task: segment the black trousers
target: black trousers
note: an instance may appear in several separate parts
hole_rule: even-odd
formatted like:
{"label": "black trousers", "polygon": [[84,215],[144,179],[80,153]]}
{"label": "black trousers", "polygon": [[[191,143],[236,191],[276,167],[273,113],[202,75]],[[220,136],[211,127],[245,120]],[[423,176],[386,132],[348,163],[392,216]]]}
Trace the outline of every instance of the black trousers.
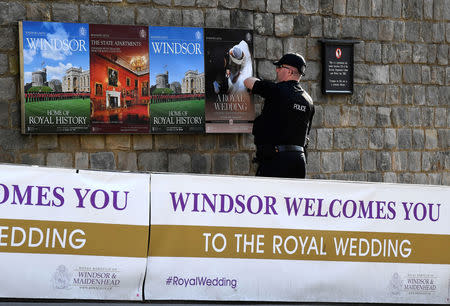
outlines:
{"label": "black trousers", "polygon": [[297,178],[305,178],[306,174],[306,165],[305,154],[301,152],[281,152],[275,153],[273,157],[269,159],[266,158],[258,161],[258,168],[255,176],[274,177]]}

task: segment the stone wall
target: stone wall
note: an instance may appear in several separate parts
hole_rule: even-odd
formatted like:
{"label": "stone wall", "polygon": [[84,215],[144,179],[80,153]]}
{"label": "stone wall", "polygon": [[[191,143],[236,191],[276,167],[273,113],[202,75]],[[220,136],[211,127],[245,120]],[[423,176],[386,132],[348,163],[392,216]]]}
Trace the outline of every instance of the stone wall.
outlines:
{"label": "stone wall", "polygon": [[[316,113],[309,156],[308,177],[313,178],[450,185],[449,125],[450,121],[449,98],[450,69],[448,65],[450,33],[450,0],[94,0],[70,1],[66,0],[0,1],[0,162],[76,168],[107,169],[138,171],[160,171],[242,175],[253,175],[256,167],[251,162],[254,155],[253,137],[245,134],[183,135],[20,135],[20,122],[18,26],[16,21],[25,20],[119,24],[187,26],[254,29],[254,53],[257,73],[261,78],[275,79],[275,70],[271,63],[287,51],[295,51],[305,55],[309,66],[302,84],[311,93],[316,105]],[[355,47],[355,89],[353,95],[321,95],[321,59],[319,38],[361,40]],[[261,107],[261,100],[257,99],[257,112]]]}

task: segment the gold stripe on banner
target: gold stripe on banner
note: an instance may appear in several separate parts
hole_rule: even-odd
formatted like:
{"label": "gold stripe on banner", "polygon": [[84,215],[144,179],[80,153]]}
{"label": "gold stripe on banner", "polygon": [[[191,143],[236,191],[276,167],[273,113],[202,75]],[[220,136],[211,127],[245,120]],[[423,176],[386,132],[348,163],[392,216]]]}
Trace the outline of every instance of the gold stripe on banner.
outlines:
{"label": "gold stripe on banner", "polygon": [[53,254],[88,255],[103,256],[136,257],[147,258],[149,226],[92,223],[28,220],[0,219],[0,253],[30,253]]}
{"label": "gold stripe on banner", "polygon": [[149,252],[150,256],[167,257],[231,258],[262,259],[307,260],[365,262],[417,263],[434,264],[450,264],[450,235],[394,233],[376,232],[302,230],[294,229],[253,228],[231,227],[161,225],[152,225]]}

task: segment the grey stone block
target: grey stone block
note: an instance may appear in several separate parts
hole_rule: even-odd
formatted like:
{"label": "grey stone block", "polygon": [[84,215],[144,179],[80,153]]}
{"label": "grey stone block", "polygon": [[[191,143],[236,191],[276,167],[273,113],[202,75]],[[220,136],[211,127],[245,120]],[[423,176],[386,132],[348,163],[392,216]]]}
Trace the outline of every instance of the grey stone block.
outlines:
{"label": "grey stone block", "polygon": [[198,173],[207,174],[211,172],[211,158],[210,154],[204,154],[194,153],[191,158],[191,169],[193,173]]}
{"label": "grey stone block", "polygon": [[[322,37],[323,33],[323,28],[322,17],[320,16],[310,16],[310,26],[311,24],[310,35],[312,37]],[[295,27],[295,23],[294,26],[294,31],[296,30]]]}
{"label": "grey stone block", "polygon": [[349,106],[343,106],[342,111],[341,124],[344,126],[348,126],[350,127],[355,126],[359,126],[361,125],[360,121],[360,117],[361,115],[359,109],[359,108],[353,106],[347,107]]}
{"label": "grey stone block", "polygon": [[364,171],[375,171],[376,169],[376,152],[374,151],[363,151],[361,155],[361,159],[362,169]]}
{"label": "grey stone block", "polygon": [[25,20],[26,18],[26,8],[23,3],[19,3],[15,1],[7,1],[6,3],[4,2],[0,2],[0,25],[16,25],[17,20]]}
{"label": "grey stone block", "polygon": [[412,145],[412,133],[411,129],[399,129],[398,132],[398,148],[401,149],[411,149]]}
{"label": "grey stone block", "polygon": [[[446,158],[450,158],[450,152],[448,149],[450,146],[450,130],[448,129],[439,129],[437,130],[438,134],[438,147],[446,149]],[[450,168],[449,168],[445,166],[446,169],[450,169]]]}
{"label": "grey stone block", "polygon": [[333,146],[333,130],[324,128],[325,129],[317,129],[317,149],[322,150],[327,150],[332,148]]}
{"label": "grey stone block", "polygon": [[[173,4],[175,5],[173,6],[177,6],[190,7],[195,6],[196,2],[196,0],[174,0]],[[212,4],[216,4],[217,7],[217,1],[211,1]],[[200,6],[200,3],[198,3],[198,6]],[[204,4],[202,3],[201,3],[202,5]]]}
{"label": "grey stone block", "polygon": [[425,44],[415,44],[413,48],[413,62],[416,63],[427,63],[428,59],[428,46]]}
{"label": "grey stone block", "polygon": [[168,171],[170,172],[183,173],[187,173],[191,172],[192,168],[191,167],[191,158],[190,154],[186,153],[172,153],[168,154]]}
{"label": "grey stone block", "polygon": [[272,13],[280,13],[281,11],[281,0],[274,0],[270,1],[267,1],[267,4],[266,11]]}
{"label": "grey stone block", "polygon": [[426,95],[425,93],[426,91],[424,86],[423,86],[418,85],[414,86],[414,104],[417,105],[425,105],[426,103]]}
{"label": "grey stone block", "polygon": [[419,20],[423,18],[423,0],[407,0],[409,1],[404,1],[402,2],[403,6],[402,7],[402,16],[407,19],[412,19]]}
{"label": "grey stone block", "polygon": [[109,8],[109,22],[113,24],[117,24],[132,25],[135,23],[135,9],[130,7],[114,6]]}
{"label": "grey stone block", "polygon": [[421,152],[410,152],[412,151],[408,152],[408,170],[410,171],[417,172],[421,170]]}
{"label": "grey stone block", "polygon": [[147,25],[151,25],[149,24],[156,26],[161,25],[160,20],[160,10],[156,8],[146,7],[142,6],[138,6],[136,9],[136,23],[138,24]]}
{"label": "grey stone block", "polygon": [[359,16],[362,16],[367,17],[371,16],[371,1],[359,1]]}
{"label": "grey stone block", "polygon": [[324,126],[324,120],[323,109],[321,105],[316,105],[315,108],[315,113],[313,119],[312,126],[313,128],[322,127]]}
{"label": "grey stone block", "polygon": [[401,152],[393,152],[393,165],[392,169],[395,171],[406,171],[408,168],[408,152],[404,151],[399,151]]}
{"label": "grey stone block", "polygon": [[342,154],[339,152],[322,152],[321,155],[321,166],[322,172],[326,173],[341,172],[342,170]]}
{"label": "grey stone block", "polygon": [[308,38],[307,41],[306,55],[306,59],[307,61],[316,60],[320,60],[321,52],[321,45],[318,41],[317,39],[312,38]]}
{"label": "grey stone block", "polygon": [[342,21],[342,37],[345,38],[360,38],[361,36],[361,24],[360,19],[354,18],[343,18]]}
{"label": "grey stone block", "polygon": [[118,165],[117,167],[119,170],[136,171],[138,170],[137,163],[137,154],[134,152],[118,152],[117,155]]}
{"label": "grey stone block", "polygon": [[[153,2],[154,3],[159,5],[170,6],[171,4],[171,0],[152,0]],[[141,1],[145,3],[145,0],[139,0],[137,1]]]}
{"label": "grey stone block", "polygon": [[254,57],[255,58],[266,58],[266,53],[267,45],[265,37],[260,36],[258,35],[254,35],[253,43],[254,47],[254,53],[253,51]]}
{"label": "grey stone block", "polygon": [[218,4],[218,0],[196,0],[196,6],[199,7],[217,7]]}
{"label": "grey stone block", "polygon": [[250,162],[249,155],[245,153],[239,153],[232,156],[232,174],[241,175],[248,175],[250,170]]}
{"label": "grey stone block", "polygon": [[361,110],[361,118],[362,126],[371,127],[375,126],[376,124],[376,107],[372,107],[368,106],[370,107],[362,107]]}
{"label": "grey stone block", "polygon": [[[287,53],[291,52],[298,53],[302,55],[306,55],[306,40],[303,38],[290,37],[283,40],[283,53]],[[308,73],[309,75],[310,69],[310,62],[308,62],[308,68],[307,66]]]}
{"label": "grey stone block", "polygon": [[384,172],[383,178],[383,182],[388,183],[396,183],[397,181],[397,177],[396,173],[390,172],[386,172],[385,174]]}
{"label": "grey stone block", "polygon": [[44,150],[56,149],[58,146],[58,136],[56,135],[39,135],[35,138],[37,138],[38,149],[41,150],[41,149]]}
{"label": "grey stone block", "polygon": [[402,15],[402,0],[385,0],[392,3],[392,17],[396,18],[400,18]]}
{"label": "grey stone block", "polygon": [[421,29],[422,37],[421,41],[423,42],[430,43],[433,41],[433,34],[432,36],[433,28],[433,23],[429,22],[421,22]]}
{"label": "grey stone block", "polygon": [[319,1],[315,0],[299,0],[300,8],[300,12],[306,14],[313,14],[318,12],[319,8]]}
{"label": "grey stone block", "polygon": [[440,154],[437,152],[423,152],[422,155],[422,171],[434,171],[438,170],[440,165],[443,165],[441,158],[442,158]]}
{"label": "grey stone block", "polygon": [[219,2],[218,4],[223,7],[226,8],[230,9],[239,8],[240,0],[219,0]]}
{"label": "grey stone block", "polygon": [[377,111],[376,120],[376,126],[381,127],[387,127],[391,126],[391,121],[390,117],[391,113],[391,109],[387,107],[379,107]]}
{"label": "grey stone block", "polygon": [[155,135],[155,148],[158,149],[177,149],[179,146],[179,140],[180,136],[178,135],[172,134],[169,134],[165,135]]}
{"label": "grey stone block", "polygon": [[285,37],[291,35],[292,35],[294,27],[294,21],[293,16],[287,15],[275,15],[275,29],[274,27],[275,32],[275,36],[280,37]]}
{"label": "grey stone block", "polygon": [[419,65],[403,65],[403,79],[405,83],[421,83],[421,66]]}
{"label": "grey stone block", "polygon": [[330,105],[324,108],[324,113],[325,125],[328,127],[335,127],[340,126],[340,107],[335,105]]}
{"label": "grey stone block", "polygon": [[420,111],[420,120],[421,126],[426,127],[432,127],[434,122],[434,109],[429,107],[422,107]]}
{"label": "grey stone block", "polygon": [[133,140],[133,149],[138,151],[143,150],[151,150],[153,146],[152,143],[152,135],[133,135],[132,142]]}
{"label": "grey stone block", "polygon": [[345,15],[346,11],[346,0],[334,0],[333,11],[334,14],[339,15]]}
{"label": "grey stone block", "polygon": [[307,163],[306,167],[307,173],[316,173],[320,172],[320,153],[318,152],[314,152],[310,151],[312,152],[308,152]]}
{"label": "grey stone block", "polygon": [[397,144],[397,136],[396,129],[388,128],[386,130],[385,128],[384,144],[384,148],[389,150],[394,149],[396,148]]}
{"label": "grey stone block", "polygon": [[422,66],[422,84],[430,84],[431,82],[431,70],[429,66]]}
{"label": "grey stone block", "polygon": [[7,128],[9,128],[9,107],[9,103],[2,103],[4,102],[0,103],[0,127]]}
{"label": "grey stone block", "polygon": [[[129,3],[136,4],[147,4],[151,2],[151,0],[125,0]],[[164,0],[162,1],[166,1],[167,4],[167,1],[170,1],[168,0]]]}
{"label": "grey stone block", "polygon": [[447,124],[447,113],[449,113],[450,115],[450,111],[447,111],[447,108],[437,108],[435,114],[434,126],[437,127],[448,127]]}
{"label": "grey stone block", "polygon": [[392,169],[392,157],[390,152],[380,151],[382,152],[377,152],[377,154],[376,159],[377,157],[376,165],[377,171],[391,171]]}
{"label": "grey stone block", "polygon": [[390,85],[385,87],[386,91],[386,95],[385,104],[390,105],[396,105],[400,103],[400,90],[398,86],[394,85]]}
{"label": "grey stone block", "polygon": [[432,26],[432,41],[436,43],[441,43],[445,41],[445,27],[444,23],[434,23]]}
{"label": "grey stone block", "polygon": [[55,167],[69,168],[73,168],[73,158],[71,153],[48,153],[47,156],[47,161],[46,165],[48,166]]}
{"label": "grey stone block", "polygon": [[397,84],[401,82],[402,80],[402,67],[399,65],[390,65],[389,70],[389,74],[390,82],[394,84]]}
{"label": "grey stone block", "polygon": [[397,50],[396,46],[390,43],[386,43],[388,44],[381,44],[382,48],[381,52],[382,62],[386,64],[387,63],[396,63],[397,61]]}
{"label": "grey stone block", "polygon": [[439,44],[437,48],[437,63],[440,65],[447,65],[448,63],[449,49],[447,44]]}
{"label": "grey stone block", "polygon": [[8,59],[8,55],[6,54],[0,54],[0,74],[2,74],[8,71],[9,65]]}
{"label": "grey stone block", "polygon": [[108,23],[108,14],[107,9],[105,6],[97,5],[80,5],[80,21],[83,23],[92,23],[103,24]]}
{"label": "grey stone block", "polygon": [[214,9],[209,9],[206,11],[205,20],[205,26],[207,27],[228,28],[230,27],[230,11],[226,10]]}
{"label": "grey stone block", "polygon": [[256,31],[257,34],[264,35],[272,35],[274,30],[273,21],[274,23],[274,18],[272,14],[268,13],[255,13],[254,16],[254,27]]}
{"label": "grey stone block", "polygon": [[311,25],[310,16],[300,14],[295,17],[293,21],[294,23],[294,34],[297,35],[302,36],[306,36],[310,34],[311,29]]}
{"label": "grey stone block", "polygon": [[228,153],[214,153],[212,157],[212,172],[215,174],[229,174],[231,173],[230,164],[230,154]]}
{"label": "grey stone block", "polygon": [[412,46],[409,44],[405,43],[401,43],[397,45],[397,49],[398,59],[399,63],[408,63],[412,61]]}
{"label": "grey stone block", "polygon": [[370,129],[369,132],[369,148],[372,149],[382,149],[384,144],[384,130],[375,128],[376,129]]}
{"label": "grey stone block", "polygon": [[438,87],[434,86],[429,86],[426,88],[427,96],[427,105],[438,105],[439,99],[440,99],[439,95],[439,91]]}
{"label": "grey stone block", "polygon": [[421,29],[421,23],[419,22],[405,22],[405,37],[407,41],[416,42],[420,42],[422,39],[420,31]]}
{"label": "grey stone block", "polygon": [[21,164],[36,165],[44,166],[45,164],[45,155],[42,153],[24,153],[20,155],[20,162]]}
{"label": "grey stone block", "polygon": [[359,0],[347,0],[347,8],[346,15],[349,16],[359,16]]}
{"label": "grey stone block", "polygon": [[[287,13],[298,13],[300,9],[299,2],[298,0],[282,0],[281,6],[282,10],[282,12]],[[268,2],[270,2],[269,0]]]}
{"label": "grey stone block", "polygon": [[361,34],[363,39],[368,40],[377,40],[378,38],[378,28],[379,30],[378,21],[376,20],[370,20],[365,19],[361,20]]}
{"label": "grey stone block", "polygon": [[410,173],[400,173],[398,176],[398,183],[408,184],[412,184],[413,180],[413,175]]}
{"label": "grey stone block", "polygon": [[168,160],[167,153],[163,152],[149,152],[147,153],[142,153],[138,155],[138,169],[142,171],[156,171],[167,172],[168,168]]}
{"label": "grey stone block", "polygon": [[334,130],[334,147],[337,149],[348,149],[352,148],[353,144],[352,145],[353,133],[353,129],[347,128],[338,128]]}
{"label": "grey stone block", "polygon": [[341,19],[335,18],[324,18],[323,21],[323,25],[324,37],[327,38],[339,38],[341,35]]}
{"label": "grey stone block", "polygon": [[444,85],[444,77],[445,79],[444,72],[444,68],[439,66],[432,66],[431,69],[431,83],[433,84],[440,85]]}
{"label": "grey stone block", "polygon": [[405,85],[401,86],[401,101],[403,105],[409,105],[414,103],[414,87],[410,85]]}
{"label": "grey stone block", "polygon": [[232,10],[230,14],[230,21],[234,28],[235,27],[241,29],[253,29],[254,25],[253,20],[253,14],[252,12],[237,10]]}
{"label": "grey stone block", "polygon": [[394,25],[394,21],[390,20],[381,20],[379,24],[379,28],[378,39],[384,41],[390,41],[394,39],[395,28]]}
{"label": "grey stone block", "polygon": [[[283,43],[281,39],[273,37],[269,37],[268,39],[267,37],[267,59],[272,60],[272,61],[280,59],[283,54]],[[272,70],[274,67],[273,65]]]}
{"label": "grey stone block", "polygon": [[238,149],[238,139],[237,134],[220,134],[219,137],[219,150],[222,151],[234,151]]}
{"label": "grey stone block", "polygon": [[89,169],[89,153],[85,152],[76,152],[75,155],[75,168],[78,169]]}
{"label": "grey stone block", "polygon": [[424,19],[428,20],[433,19],[433,4],[434,0],[423,0],[423,15]]}
{"label": "grey stone block", "polygon": [[0,102],[5,102],[12,99],[16,98],[16,85],[15,78],[11,77],[1,77],[0,80]]}
{"label": "grey stone block", "polygon": [[391,110],[391,117],[393,126],[398,127],[403,127],[409,125],[409,112],[403,107],[393,107]]}
{"label": "grey stone block", "polygon": [[425,132],[425,149],[437,149],[438,147],[437,134],[437,130],[435,129],[426,129]]}
{"label": "grey stone block", "polygon": [[421,129],[413,129],[412,132],[412,148],[415,149],[424,149],[424,140],[425,142],[424,131]]}
{"label": "grey stone block", "polygon": [[381,44],[379,43],[366,43],[365,46],[365,56],[366,62],[371,62],[380,63],[381,61]]}
{"label": "grey stone block", "polygon": [[241,8],[245,10],[250,10],[261,11],[259,12],[265,11],[265,1],[263,0],[241,0]]}
{"label": "grey stone block", "polygon": [[276,78],[276,73],[272,61],[264,60],[258,62],[258,70],[257,68],[258,73],[258,77],[263,78],[261,79],[275,80]]}
{"label": "grey stone block", "polygon": [[372,16],[375,17],[381,17],[382,15],[382,7],[383,1],[381,0],[373,0],[371,1],[372,7]]}
{"label": "grey stone block", "polygon": [[437,45],[435,44],[428,44],[427,57],[427,63],[432,64],[434,64],[436,62],[437,54]]}
{"label": "grey stone block", "polygon": [[368,105],[384,105],[385,103],[385,87],[382,85],[368,85],[366,89],[365,103]]}
{"label": "grey stone block", "polygon": [[420,126],[422,125],[421,120],[421,112],[420,108],[416,107],[412,107],[407,110],[411,113],[409,115],[410,121],[409,125],[416,127]]}
{"label": "grey stone block", "polygon": [[428,184],[435,185],[450,185],[450,176],[449,172],[447,172],[443,174],[437,173],[432,173],[428,174]]}
{"label": "grey stone block", "polygon": [[116,164],[115,160],[114,153],[110,152],[99,152],[97,153],[91,153],[90,156],[90,168],[93,169],[114,170],[116,169]]}
{"label": "grey stone block", "polygon": [[428,180],[428,178],[427,174],[423,173],[416,173],[412,175],[414,176],[413,177],[412,182],[414,184],[427,184]]}
{"label": "grey stone block", "polygon": [[361,164],[360,155],[359,151],[351,151],[349,152],[344,152],[344,171],[361,171]]}
{"label": "grey stone block", "polygon": [[194,9],[183,9],[182,13],[183,17],[183,25],[186,26],[199,27],[203,27],[205,23],[205,20],[204,15],[202,10]]}
{"label": "grey stone block", "polygon": [[74,4],[64,3],[53,3],[52,6],[53,17],[53,21],[66,22],[76,22],[78,21],[79,11],[78,5]]}

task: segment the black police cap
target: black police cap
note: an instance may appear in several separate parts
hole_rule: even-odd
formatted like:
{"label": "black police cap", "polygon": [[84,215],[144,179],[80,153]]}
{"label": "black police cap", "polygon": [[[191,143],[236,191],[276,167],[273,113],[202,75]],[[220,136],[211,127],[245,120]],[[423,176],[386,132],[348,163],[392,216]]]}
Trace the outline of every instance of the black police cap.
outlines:
{"label": "black police cap", "polygon": [[306,68],[306,62],[302,56],[296,53],[288,53],[284,55],[283,55],[281,59],[277,62],[273,62],[274,65],[282,65],[284,64],[292,66],[296,68],[297,68],[301,75],[305,75],[304,72]]}

